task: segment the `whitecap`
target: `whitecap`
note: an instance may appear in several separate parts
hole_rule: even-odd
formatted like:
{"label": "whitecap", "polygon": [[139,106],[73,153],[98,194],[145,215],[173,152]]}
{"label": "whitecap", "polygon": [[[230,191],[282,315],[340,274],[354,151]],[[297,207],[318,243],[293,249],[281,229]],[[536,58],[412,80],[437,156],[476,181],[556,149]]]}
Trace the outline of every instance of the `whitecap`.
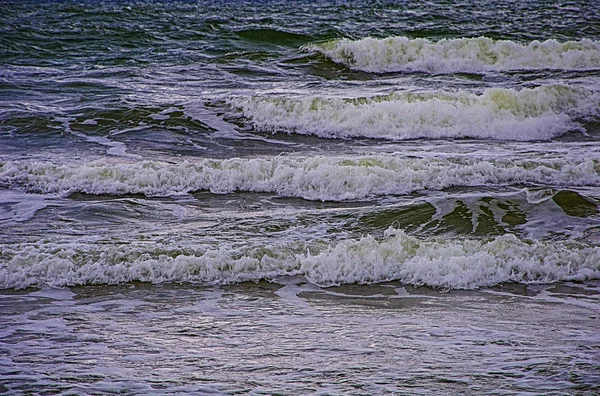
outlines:
{"label": "whitecap", "polygon": [[452,92],[400,92],[387,95],[362,98],[332,98],[317,96],[294,97],[278,96],[235,97],[229,99],[229,103],[240,110],[256,130],[267,132],[286,132],[332,138],[366,138],[396,140],[416,139],[471,138],[522,141],[547,140],[571,131],[585,131],[578,121],[600,116],[600,95],[585,89],[561,85],[546,85],[531,89],[490,88],[479,94],[464,91]]}
{"label": "whitecap", "polygon": [[600,279],[600,247],[574,242],[543,241],[527,242],[509,234],[486,240],[465,238],[453,239],[438,237],[420,239],[390,227],[382,238],[376,238],[371,235],[330,244],[321,243],[253,247],[243,251],[222,245],[218,247],[207,246],[184,250],[174,247],[162,246],[128,245],[126,250],[117,244],[100,246],[96,245],[43,243],[6,247],[2,249],[0,267],[0,288],[23,288],[31,286],[49,286],[54,287],[93,284],[118,284],[134,281],[158,283],[167,282],[194,282],[220,284],[266,279],[272,280],[285,276],[303,276],[316,285],[325,286],[356,283],[367,284],[396,280],[406,284],[441,288],[468,289],[490,286],[505,282],[534,283],[549,283],[568,280]]}
{"label": "whitecap", "polygon": [[318,44],[313,44],[303,47],[307,50],[321,53],[335,62],[356,70],[379,73],[406,71],[412,72],[417,71],[431,73],[456,73],[460,72],[473,73],[496,71],[554,69],[569,70],[592,70],[600,68],[600,43],[589,39],[561,42],[552,39],[541,42],[536,40],[526,44],[505,40],[495,40],[485,37],[450,39],[435,41],[420,38],[412,39],[405,37],[390,37],[385,39],[366,38],[359,40],[342,39]]}

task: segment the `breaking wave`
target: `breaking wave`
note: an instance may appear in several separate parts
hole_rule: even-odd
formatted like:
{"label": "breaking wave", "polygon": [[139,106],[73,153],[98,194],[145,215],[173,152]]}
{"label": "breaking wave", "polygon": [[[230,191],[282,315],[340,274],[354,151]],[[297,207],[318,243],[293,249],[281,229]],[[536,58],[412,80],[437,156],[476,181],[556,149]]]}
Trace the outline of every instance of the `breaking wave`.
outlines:
{"label": "breaking wave", "polygon": [[596,117],[600,114],[600,96],[585,89],[559,85],[549,85],[536,88],[519,90],[498,88],[487,89],[480,95],[464,91],[452,92],[419,93],[403,92],[366,98],[325,98],[317,96],[301,97],[239,97],[229,99],[231,105],[239,109],[258,131],[275,132],[280,131],[314,135],[331,138],[363,137],[396,140],[423,138],[480,138],[521,141],[547,140],[570,131],[585,131],[576,119]]}
{"label": "breaking wave", "polygon": [[499,158],[491,159],[477,158],[405,157],[399,154],[384,154],[368,156],[281,156],[266,158],[203,159],[196,162],[184,161],[177,163],[154,161],[131,162],[126,160],[101,159],[89,162],[61,164],[45,161],[28,160],[0,162],[0,184],[25,191],[67,195],[76,193],[120,195],[127,194],[143,194],[147,196],[166,196],[187,194],[195,191],[206,190],[219,194],[241,191],[270,193],[313,200],[334,201],[364,199],[378,196],[406,194],[426,189],[437,190],[455,186],[509,185],[518,184],[567,187],[600,186],[600,157],[591,153],[582,158],[574,158],[557,153],[554,157],[536,159],[518,158]]}
{"label": "breaking wave", "polygon": [[472,73],[491,71],[529,70],[546,69],[577,70],[600,69],[600,43],[587,39],[576,41],[559,42],[555,40],[548,40],[543,42],[533,41],[524,45],[512,41],[500,40],[496,41],[486,37],[451,39],[443,39],[436,42],[425,39],[410,39],[406,37],[391,37],[383,39],[366,38],[359,40],[340,39],[320,44],[313,44],[303,47],[308,50],[318,52],[335,62],[356,70],[379,73],[406,71],[415,71],[440,74],[461,72]]}
{"label": "breaking wave", "polygon": [[335,245],[283,246],[261,246],[243,252],[223,246],[188,249],[128,245],[124,250],[122,245],[68,245],[41,243],[3,248],[0,252],[0,288],[23,288],[31,286],[65,286],[95,284],[117,284],[134,281],[158,283],[167,282],[203,282],[220,284],[265,279],[269,280],[288,275],[302,275],[315,284],[325,286],[353,283],[363,284],[397,280],[407,284],[446,288],[474,288],[490,286],[505,282],[536,283],[549,283],[564,280],[600,279],[600,248],[572,242],[524,242],[511,235],[503,235],[487,241],[472,239],[452,240],[437,238],[422,240],[390,227],[381,239],[370,236],[342,241]]}

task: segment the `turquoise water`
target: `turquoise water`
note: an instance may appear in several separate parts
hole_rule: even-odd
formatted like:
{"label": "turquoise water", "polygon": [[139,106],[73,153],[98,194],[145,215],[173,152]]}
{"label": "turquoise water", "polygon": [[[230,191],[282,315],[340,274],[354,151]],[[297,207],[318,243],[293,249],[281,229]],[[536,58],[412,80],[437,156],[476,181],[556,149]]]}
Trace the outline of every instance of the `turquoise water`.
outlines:
{"label": "turquoise water", "polygon": [[[499,1],[487,2],[281,2],[21,1],[4,3],[0,31],[0,265],[2,390],[11,393],[54,391],[77,393],[369,393],[591,393],[598,391],[600,287],[600,148],[600,13],[594,2]],[[197,338],[194,359],[186,348],[191,341],[178,330]],[[135,339],[152,339],[151,346],[137,348]],[[56,352],[67,348],[72,359]]]}

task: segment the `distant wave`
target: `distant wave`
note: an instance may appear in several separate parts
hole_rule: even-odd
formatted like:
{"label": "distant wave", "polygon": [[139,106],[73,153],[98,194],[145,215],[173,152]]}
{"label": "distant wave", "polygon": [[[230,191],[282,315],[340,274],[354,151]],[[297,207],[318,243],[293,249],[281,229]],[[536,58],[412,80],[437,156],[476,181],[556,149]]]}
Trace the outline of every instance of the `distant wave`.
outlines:
{"label": "distant wave", "polygon": [[238,191],[270,193],[313,200],[334,201],[364,199],[387,195],[401,195],[426,189],[438,190],[454,186],[469,186],[522,184],[565,187],[600,186],[600,156],[589,155],[582,159],[578,155],[558,154],[553,158],[486,158],[408,158],[393,154],[383,155],[345,157],[341,156],[283,156],[264,158],[204,159],[196,162],[184,161],[176,164],[156,161],[127,162],[123,160],[103,159],[91,162],[59,164],[45,161],[27,160],[0,162],[0,185],[29,192],[51,193],[65,195],[77,193],[120,195],[125,194],[143,194],[149,196],[166,196],[187,194],[195,191],[206,190],[220,194]]}
{"label": "distant wave", "polygon": [[346,39],[336,40],[320,44],[311,44],[303,48],[321,53],[335,62],[356,70],[379,73],[406,71],[416,71],[432,73],[454,73],[461,72],[474,73],[487,71],[552,69],[575,70],[600,69],[600,43],[587,39],[576,41],[559,42],[555,40],[548,40],[543,42],[535,41],[525,45],[510,41],[502,40],[496,41],[486,37],[453,39],[444,39],[434,42],[427,39],[410,39],[406,37],[392,37],[384,39],[367,38],[355,41]]}
{"label": "distant wave", "polygon": [[480,95],[463,91],[455,92],[417,93],[404,92],[367,98],[325,98],[317,96],[299,97],[239,97],[228,100],[232,106],[239,108],[258,131],[281,131],[335,138],[363,137],[396,140],[423,138],[459,138],[463,137],[521,141],[546,140],[571,131],[584,130],[574,119],[600,116],[600,96],[585,89],[559,85],[547,85],[536,88],[519,90],[498,88],[487,89]]}
{"label": "distant wave", "polygon": [[128,244],[126,249],[117,244],[110,245],[37,243],[2,248],[0,256],[0,288],[23,288],[31,286],[58,286],[96,284],[117,284],[134,281],[158,283],[165,282],[204,282],[221,284],[263,279],[271,279],[288,275],[302,275],[315,284],[326,286],[350,283],[373,283],[396,280],[407,284],[449,288],[473,288],[491,286],[502,282],[547,283],[564,280],[600,279],[600,248],[572,242],[524,242],[511,235],[504,235],[488,241],[473,239],[449,240],[445,238],[418,239],[390,227],[383,238],[365,237],[343,241],[333,245],[322,244],[297,247],[284,246],[263,246],[242,252],[224,246],[214,247],[207,246],[183,251],[179,248],[141,244]]}

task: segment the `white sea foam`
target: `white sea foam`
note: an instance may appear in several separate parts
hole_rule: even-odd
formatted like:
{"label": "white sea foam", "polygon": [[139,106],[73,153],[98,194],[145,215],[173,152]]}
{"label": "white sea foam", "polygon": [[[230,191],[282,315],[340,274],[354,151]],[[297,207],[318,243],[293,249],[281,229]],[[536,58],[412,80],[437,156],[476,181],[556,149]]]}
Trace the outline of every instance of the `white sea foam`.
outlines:
{"label": "white sea foam", "polygon": [[111,246],[79,244],[75,246],[47,243],[2,248],[0,256],[0,288],[22,288],[30,286],[58,286],[92,284],[115,284],[133,281],[154,282],[193,282],[226,283],[275,278],[288,275],[302,275],[315,284],[326,286],[350,283],[373,283],[396,280],[409,284],[449,288],[472,288],[489,286],[504,282],[547,283],[563,280],[600,279],[600,247],[568,242],[524,242],[511,235],[504,235],[488,241],[472,239],[450,240],[446,238],[419,239],[390,227],[381,240],[370,236],[342,241],[334,245],[317,244],[302,246],[261,246],[242,252],[222,246],[217,248],[173,249],[128,244],[126,249],[116,244]]}
{"label": "white sea foam", "polygon": [[521,141],[546,140],[571,131],[584,131],[575,119],[596,117],[600,115],[600,95],[581,88],[570,87],[563,85],[547,85],[536,88],[518,90],[497,88],[487,89],[480,95],[464,91],[452,92],[420,93],[401,92],[383,96],[347,99],[312,96],[306,97],[246,97],[230,98],[230,105],[239,108],[257,130],[270,132],[280,131],[334,138],[364,137],[397,140],[421,138],[459,138],[463,137]]}
{"label": "white sea foam", "polygon": [[149,196],[183,195],[195,191],[206,190],[220,194],[238,191],[271,193],[314,200],[354,200],[386,195],[400,195],[426,189],[437,190],[455,186],[507,185],[519,184],[572,187],[600,187],[600,152],[589,151],[584,158],[558,154],[552,158],[502,158],[492,159],[474,158],[404,157],[400,154],[384,154],[369,156],[316,156],[312,157],[294,156],[282,156],[267,158],[204,159],[196,162],[184,161],[176,164],[154,161],[132,162],[104,159],[91,162],[61,164],[31,160],[0,162],[0,183],[30,192],[53,193],[65,196],[77,192],[92,194],[143,194]]}
{"label": "white sea foam", "polygon": [[552,69],[575,70],[600,69],[600,42],[585,39],[578,41],[559,42],[555,40],[548,40],[543,42],[535,41],[525,45],[511,41],[501,40],[497,41],[484,37],[475,38],[445,39],[435,42],[425,39],[410,39],[406,37],[391,37],[383,39],[367,38],[355,41],[346,39],[336,40],[325,43],[306,46],[307,50],[319,52],[336,62],[357,70],[379,73],[405,71],[417,71],[433,73],[478,72],[529,69]]}

